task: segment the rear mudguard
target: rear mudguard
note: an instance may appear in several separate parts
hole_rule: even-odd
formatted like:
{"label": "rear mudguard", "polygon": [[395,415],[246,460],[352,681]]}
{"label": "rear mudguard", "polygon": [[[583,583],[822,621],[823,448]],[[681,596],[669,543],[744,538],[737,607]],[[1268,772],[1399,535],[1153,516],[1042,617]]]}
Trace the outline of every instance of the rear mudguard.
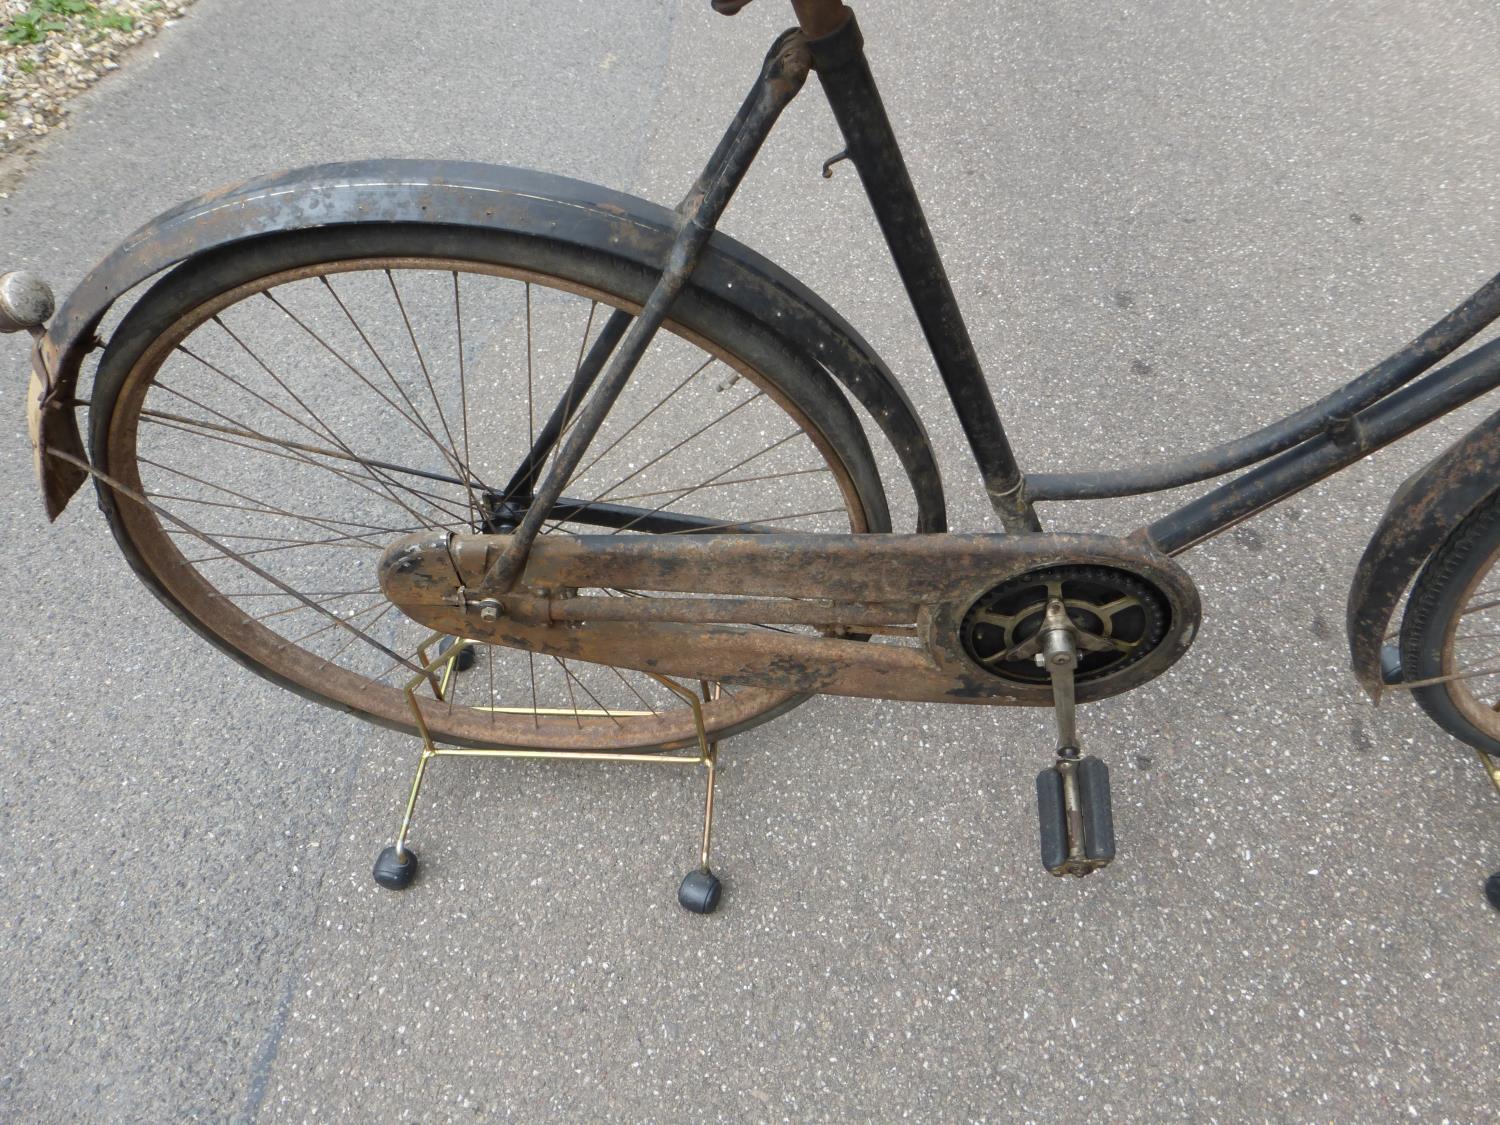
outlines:
{"label": "rear mudguard", "polygon": [[1356,571],[1348,601],[1347,626],[1354,671],[1361,686],[1377,702],[1384,688],[1380,666],[1381,647],[1396,608],[1412,580],[1452,530],[1479,505],[1500,490],[1500,413],[1495,413],[1455,443],[1423,469],[1409,477],[1396,492]]}
{"label": "rear mudguard", "polygon": [[[563,177],[500,166],[448,161],[383,160],[315,166],[266,176],[204,195],[170,210],[139,229],[84,278],[59,311],[34,349],[30,410],[40,478],[49,518],[56,518],[87,477],[82,468],[46,454],[49,447],[85,460],[75,412],[76,386],[84,356],[104,343],[96,335],[103,317],[118,298],[151,276],[201,253],[233,243],[295,230],[359,223],[441,224],[536,236],[610,255],[652,270],[661,269],[679,227],[678,213],[647,201]],[[925,431],[902,388],[870,346],[830,306],[782,269],[729,237],[715,233],[689,284],[696,296],[710,298],[771,329],[792,352],[808,358],[834,376],[873,417],[897,453],[917,500],[918,531],[944,531],[947,522],[939,473]]]}

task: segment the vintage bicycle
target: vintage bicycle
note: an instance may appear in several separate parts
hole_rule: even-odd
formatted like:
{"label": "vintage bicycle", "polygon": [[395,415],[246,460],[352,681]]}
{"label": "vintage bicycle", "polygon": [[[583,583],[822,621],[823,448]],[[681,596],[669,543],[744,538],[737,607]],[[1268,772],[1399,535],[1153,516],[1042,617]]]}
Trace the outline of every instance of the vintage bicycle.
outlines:
{"label": "vintage bicycle", "polygon": [[[90,477],[118,544],[145,585],[192,629],[253,671],[301,695],[423,739],[398,835],[374,866],[382,886],[406,887],[418,869],[408,834],[429,761],[448,753],[702,765],[707,779],[700,861],[678,888],[683,906],[707,914],[722,894],[709,861],[718,744],[815,695],[1053,708],[1057,748],[1036,779],[1042,863],[1052,874],[1086,876],[1116,854],[1107,767],[1082,749],[1075,709],[1153,680],[1186,653],[1200,626],[1199,596],[1178,555],[1500,385],[1500,339],[1464,349],[1500,312],[1500,275],[1397,352],[1318,401],[1251,434],[1190,456],[1112,471],[1024,473],[1019,469],[885,112],[852,10],[837,0],[792,0],[798,25],[781,36],[704,170],[676,210],[554,175],[468,163],[398,160],[322,165],[237,184],[178,206],[134,233],[82,281],[55,316],[51,291],[29,273],[0,277],[0,329],[35,335],[27,414],[41,488],[52,519]],[[1373,699],[1397,686],[1479,757],[1500,789],[1500,662],[1491,651],[1500,599],[1500,413],[1440,454],[1396,493],[1355,574],[1346,617],[1354,674]],[[847,159],[858,172],[958,417],[1001,531],[949,532],[942,484],[926,430],[895,376],[851,325],[786,271],[714,229],[774,123],[815,70],[848,145],[823,170]],[[1142,495],[1239,474],[1124,538],[1043,529],[1036,504]],[[749,0],[714,0],[729,15]]]}

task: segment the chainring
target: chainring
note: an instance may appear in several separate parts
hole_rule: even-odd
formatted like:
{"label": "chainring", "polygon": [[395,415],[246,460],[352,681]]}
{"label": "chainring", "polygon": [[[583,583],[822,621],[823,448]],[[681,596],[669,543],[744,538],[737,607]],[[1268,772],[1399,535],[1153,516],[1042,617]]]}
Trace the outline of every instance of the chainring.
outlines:
{"label": "chainring", "polygon": [[1002,679],[1029,685],[1047,683],[1049,673],[1035,662],[1047,603],[1060,597],[1077,632],[1079,662],[1074,676],[1081,683],[1110,677],[1145,658],[1164,641],[1172,618],[1169,599],[1155,585],[1136,575],[1109,566],[1061,565],[1035,570],[1008,579],[981,596],[965,614],[959,634],[964,651],[976,664]]}

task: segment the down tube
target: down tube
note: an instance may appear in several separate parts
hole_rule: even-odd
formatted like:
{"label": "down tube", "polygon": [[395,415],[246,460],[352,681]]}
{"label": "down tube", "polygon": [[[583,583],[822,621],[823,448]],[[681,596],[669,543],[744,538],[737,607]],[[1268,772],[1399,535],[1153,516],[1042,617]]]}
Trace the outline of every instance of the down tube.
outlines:
{"label": "down tube", "polygon": [[1014,534],[1041,530],[1033,509],[1025,497],[1024,482],[867,62],[860,31],[851,11],[840,29],[809,42],[815,67],[863,184],[982,475],[991,502],[1007,531]]}
{"label": "down tube", "polygon": [[1134,533],[1168,555],[1179,554],[1279,502],[1500,386],[1500,341],[1495,339],[1356,415],[1352,426],[1338,437],[1326,434],[1301,444]]}

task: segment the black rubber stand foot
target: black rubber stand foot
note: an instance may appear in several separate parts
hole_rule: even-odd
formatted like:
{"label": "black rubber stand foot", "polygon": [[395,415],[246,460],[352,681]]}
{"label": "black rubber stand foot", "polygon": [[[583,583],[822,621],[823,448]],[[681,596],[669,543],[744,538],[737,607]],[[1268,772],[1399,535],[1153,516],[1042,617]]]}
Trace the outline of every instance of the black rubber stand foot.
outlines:
{"label": "black rubber stand foot", "polygon": [[719,879],[709,871],[695,870],[684,877],[678,891],[678,902],[688,911],[700,914],[709,914],[714,912],[719,904],[722,893],[722,885]]}
{"label": "black rubber stand foot", "polygon": [[[474,648],[471,644],[461,650],[456,660],[456,670],[461,672],[471,669],[477,660]],[[438,650],[440,655],[447,653],[456,643],[455,637],[446,636],[439,643]]]}
{"label": "black rubber stand foot", "polygon": [[418,869],[417,854],[408,848],[404,852],[404,859],[398,858],[395,846],[388,846],[380,852],[374,865],[373,872],[374,881],[382,887],[393,890],[405,889],[413,881]]}
{"label": "black rubber stand foot", "polygon": [[1500,870],[1488,876],[1484,888],[1486,897],[1491,906],[1500,911]]}

